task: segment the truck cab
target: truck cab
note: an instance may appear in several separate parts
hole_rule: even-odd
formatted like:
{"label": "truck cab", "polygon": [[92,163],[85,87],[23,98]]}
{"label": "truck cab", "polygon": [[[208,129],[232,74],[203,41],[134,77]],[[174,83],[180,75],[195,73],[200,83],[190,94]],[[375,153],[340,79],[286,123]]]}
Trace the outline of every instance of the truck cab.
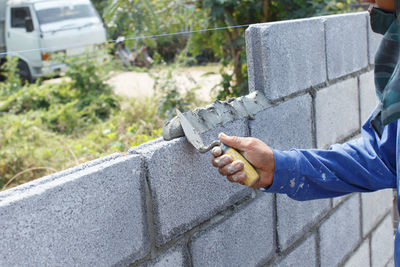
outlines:
{"label": "truck cab", "polygon": [[[69,0],[65,1],[57,0],[0,0],[0,11],[3,7],[5,11],[5,18],[3,23],[1,23],[1,10],[0,13],[0,27],[3,27],[3,37],[0,29],[0,50],[6,51],[9,56],[16,56],[20,59],[18,65],[21,75],[27,80],[31,80],[43,76],[51,75],[58,72],[62,72],[65,68],[65,65],[55,60],[57,54],[61,54],[67,56],[73,56],[92,51],[96,48],[96,44],[100,44],[106,42],[106,34],[104,26],[98,14],[89,0]],[[5,2],[5,6],[1,7],[1,1]]]}

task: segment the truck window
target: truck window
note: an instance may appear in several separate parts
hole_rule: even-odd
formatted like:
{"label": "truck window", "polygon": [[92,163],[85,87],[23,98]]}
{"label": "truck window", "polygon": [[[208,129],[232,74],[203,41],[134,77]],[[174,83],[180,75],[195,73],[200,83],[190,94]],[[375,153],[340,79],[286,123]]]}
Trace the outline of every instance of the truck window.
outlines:
{"label": "truck window", "polygon": [[25,21],[26,17],[31,17],[30,15],[30,11],[28,7],[21,7],[19,8],[11,8],[11,27],[16,28],[25,28]]}
{"label": "truck window", "polygon": [[[92,6],[88,4],[84,3],[85,4],[72,4],[68,6],[64,6],[60,3],[58,7],[44,8],[36,11],[39,22],[41,25],[45,24],[58,22],[62,21],[78,19],[87,18],[96,18],[96,12]],[[34,6],[38,8],[38,4]]]}

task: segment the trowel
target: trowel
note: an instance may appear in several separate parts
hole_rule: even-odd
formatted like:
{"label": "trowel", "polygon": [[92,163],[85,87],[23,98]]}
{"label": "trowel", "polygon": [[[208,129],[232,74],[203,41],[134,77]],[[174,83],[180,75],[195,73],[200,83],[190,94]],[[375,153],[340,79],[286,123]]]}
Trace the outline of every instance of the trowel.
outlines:
{"label": "trowel", "polygon": [[192,125],[188,119],[178,110],[176,110],[178,116],[182,127],[186,137],[189,142],[201,153],[205,153],[209,151],[216,146],[220,146],[223,154],[230,155],[233,159],[233,161],[238,160],[242,161],[244,164],[244,171],[246,174],[246,179],[244,180],[244,184],[250,187],[256,183],[259,179],[259,175],[253,166],[236,150],[224,144],[218,140],[212,142],[209,146],[205,146],[200,136],[196,130]]}

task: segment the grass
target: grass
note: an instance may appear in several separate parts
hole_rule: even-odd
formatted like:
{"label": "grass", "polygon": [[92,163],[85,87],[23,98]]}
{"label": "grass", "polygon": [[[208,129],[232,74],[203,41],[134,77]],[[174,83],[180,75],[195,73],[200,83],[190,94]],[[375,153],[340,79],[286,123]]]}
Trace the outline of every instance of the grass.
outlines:
{"label": "grass", "polygon": [[0,83],[0,158],[0,190],[4,190],[52,173],[101,157],[117,152],[124,153],[131,148],[161,136],[163,123],[174,116],[176,107],[182,111],[204,105],[205,101],[199,101],[194,90],[189,90],[183,93],[177,91],[177,86],[170,78],[170,74],[175,68],[169,68],[158,76],[154,77],[156,80],[153,97],[127,98],[117,96],[105,81],[109,75],[110,67],[103,67],[97,61],[86,60],[71,60],[65,79],[54,83],[21,84],[16,73],[16,61],[11,61],[6,64],[7,80]]}

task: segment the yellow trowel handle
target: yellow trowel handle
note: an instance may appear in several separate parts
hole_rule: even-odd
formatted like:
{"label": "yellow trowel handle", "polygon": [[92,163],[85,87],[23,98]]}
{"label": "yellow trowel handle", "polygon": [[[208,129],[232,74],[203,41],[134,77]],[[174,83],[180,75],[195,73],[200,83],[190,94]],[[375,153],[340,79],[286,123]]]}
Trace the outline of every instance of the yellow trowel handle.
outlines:
{"label": "yellow trowel handle", "polygon": [[257,172],[253,166],[236,150],[226,145],[221,143],[221,149],[223,154],[225,154],[230,155],[233,159],[233,161],[238,160],[242,161],[244,164],[244,171],[246,174],[246,179],[244,180],[244,184],[250,187],[251,186],[255,184],[259,179],[259,176]]}

